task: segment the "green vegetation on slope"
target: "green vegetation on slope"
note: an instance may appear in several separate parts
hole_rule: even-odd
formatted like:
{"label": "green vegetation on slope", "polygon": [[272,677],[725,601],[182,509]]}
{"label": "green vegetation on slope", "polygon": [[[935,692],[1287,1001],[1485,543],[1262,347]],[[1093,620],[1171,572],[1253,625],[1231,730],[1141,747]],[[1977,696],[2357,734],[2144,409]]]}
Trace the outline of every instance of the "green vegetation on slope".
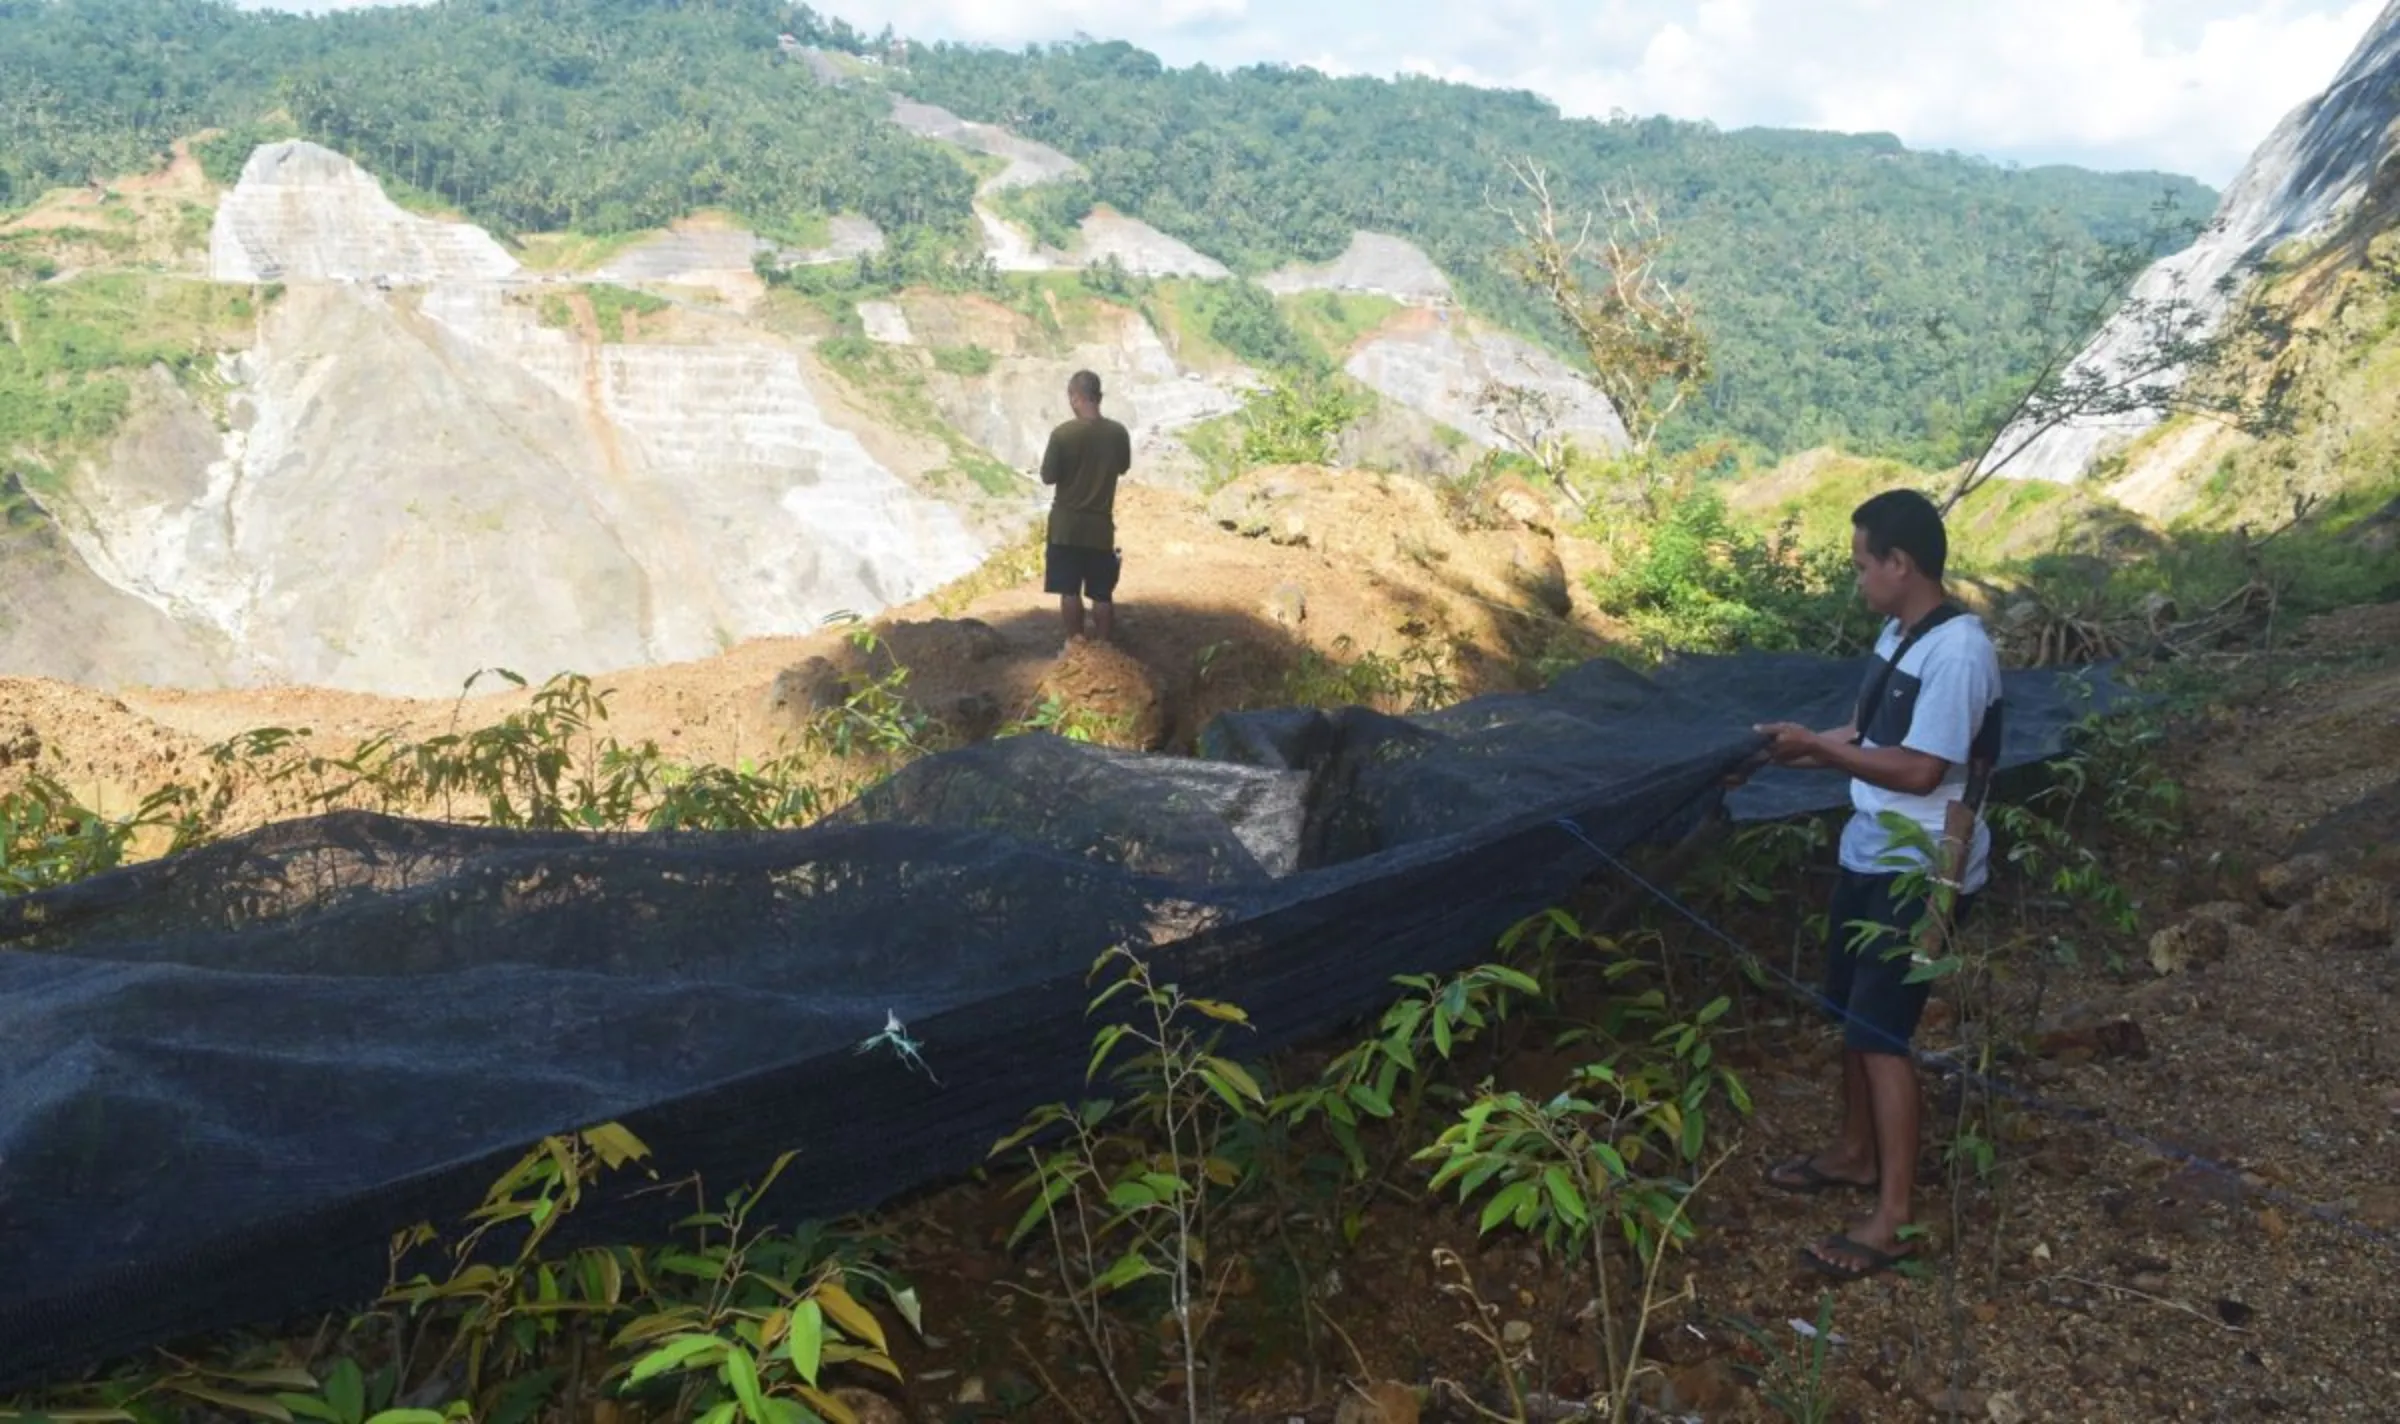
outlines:
{"label": "green vegetation on slope", "polygon": [[[1024,483],[1015,472],[960,432],[943,417],[928,390],[924,358],[916,350],[898,350],[854,335],[824,341],[817,349],[817,355],[855,390],[875,402],[895,428],[937,439],[951,456],[947,466],[933,475],[938,484],[945,475],[958,477],[987,495],[1004,498],[1023,493]],[[945,370],[942,354],[936,353],[930,363]],[[954,364],[964,353],[952,352],[949,357]]]}
{"label": "green vegetation on slope", "polygon": [[[667,311],[671,303],[649,294],[605,283],[587,283],[572,289],[590,303],[595,325],[603,341],[620,344],[628,339],[628,314],[636,320]],[[553,293],[542,297],[538,305],[539,320],[547,327],[572,330],[578,327],[577,311],[567,295]]]}
{"label": "green vegetation on slope", "polygon": [[[956,160],[888,123],[885,97],[863,88],[827,89],[776,56],[779,31],[838,41],[830,26],[769,0],[664,7],[635,0],[553,0],[538,7],[490,3],[387,7],[311,18],[238,12],[200,0],[21,0],[0,7],[0,208],[27,201],[46,187],[147,168],[174,138],[215,125],[258,139],[296,130],[506,233],[560,229],[610,233],[656,226],[701,207],[722,206],[776,236],[825,213],[855,210],[890,228],[965,223],[973,178]],[[204,160],[221,180],[246,149],[224,144]]]}
{"label": "green vegetation on slope", "polygon": [[1296,331],[1322,348],[1336,364],[1345,358],[1351,347],[1403,308],[1396,300],[1377,294],[1314,291],[1282,298],[1278,303],[1286,322]]}
{"label": "green vegetation on slope", "polygon": [[56,461],[108,438],[132,409],[134,375],[147,368],[158,367],[188,386],[205,387],[214,380],[213,357],[230,329],[253,318],[259,293],[252,289],[139,274],[95,274],[32,286],[0,286],[0,470],[37,487],[50,477]]}
{"label": "green vegetation on slope", "polygon": [[1293,328],[1272,296],[1249,281],[1215,282],[1173,278],[1150,283],[1151,301],[1173,314],[1161,329],[1170,328],[1184,338],[1210,342],[1260,370],[1323,367],[1328,354]]}
{"label": "green vegetation on slope", "polygon": [[1539,98],[1425,80],[1331,79],[1304,69],[1170,70],[1142,50],[1116,43],[1059,46],[1023,54],[945,45],[920,51],[905,84],[917,96],[1058,146],[1091,168],[1090,194],[1249,272],[1337,256],[1357,228],[1406,236],[1424,246],[1474,304],[1515,325],[1541,330],[1548,322],[1494,262],[1509,233],[1486,199],[1507,197],[1506,159],[1529,155],[1545,165],[1562,200],[1586,202],[1627,181],[1656,197],[1674,245],[1671,274],[1699,300],[1721,360],[1706,401],[1676,431],[1680,444],[1725,434],[1778,453],[1833,442],[1940,463],[1959,457],[1983,414],[2031,368],[2028,333],[2055,254],[2074,267],[2109,242],[2141,241],[2162,193],[2193,219],[2213,205],[2212,193],[2187,179],[2054,168],[2018,171],[1954,155],[1910,152],[1888,137],[1746,130],[1667,120],[1569,121]]}
{"label": "green vegetation on slope", "polygon": [[[1671,275],[1699,301],[1718,355],[1716,379],[1668,434],[1677,448],[1722,436],[1774,455],[1827,443],[1939,464],[1958,458],[2032,367],[2042,293],[2114,242],[2139,241],[2162,193],[2195,217],[2212,203],[2201,185],[2160,175],[2009,169],[1953,155],[1909,152],[1890,138],[1716,128],[1665,120],[1569,121],[1536,97],[1422,80],[1330,79],[1302,69],[1174,70],[1124,44],[1079,44],[1020,54],[946,46],[920,48],[896,82],[912,94],[1055,144],[1090,167],[1090,180],[1000,196],[1000,205],[1046,241],[1064,244],[1095,201],[1140,217],[1253,275],[1287,261],[1331,259],[1359,228],[1400,234],[1423,245],[1481,311],[1555,338],[1553,322],[1496,265],[1509,231],[1486,198],[1507,195],[1507,159],[1537,158],[1570,203],[1626,182],[1657,197],[1673,245]],[[829,88],[777,52],[779,32],[836,49],[866,47],[849,26],[774,0],[672,5],[614,0],[392,6],[314,17],[238,12],[204,0],[5,0],[0,13],[0,208],[28,201],[44,188],[148,167],[174,138],[214,126],[230,133],[201,152],[211,174],[230,178],[251,142],[294,132],[348,153],[384,178],[395,195],[453,208],[505,234],[563,230],[603,236],[656,227],[695,209],[723,208],[764,233],[797,240],[845,210],[956,256],[972,253],[971,191],[981,165],[890,124],[887,94],[869,82]],[[1298,348],[1243,288],[1226,294],[1229,345],[1282,360]]]}
{"label": "green vegetation on slope", "polygon": [[2291,427],[2267,438],[2210,425],[2201,415],[2179,415],[2093,470],[2092,480],[2155,483],[2161,472],[2147,469],[2199,433],[2208,438],[2199,455],[2206,472],[2180,471],[2172,495],[2152,501],[2174,527],[2219,531],[2245,522],[2261,530],[2288,522],[2297,504],[2308,508],[2311,522],[2338,528],[2375,513],[2400,496],[2400,280],[2400,231],[2386,231],[2359,245],[2332,243],[2327,251],[2299,254],[2265,272],[2252,299],[2264,310],[2285,314],[2297,333],[2267,363],[2244,372],[2249,386],[2275,390]]}

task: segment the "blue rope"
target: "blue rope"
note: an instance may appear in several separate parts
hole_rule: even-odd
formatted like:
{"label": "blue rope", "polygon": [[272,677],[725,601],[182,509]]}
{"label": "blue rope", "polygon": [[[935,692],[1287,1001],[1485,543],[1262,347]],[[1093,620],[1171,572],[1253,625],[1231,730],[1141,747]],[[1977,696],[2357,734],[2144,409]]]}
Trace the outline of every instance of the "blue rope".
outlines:
{"label": "blue rope", "polygon": [[[2236,1182],[2244,1190],[2400,1253],[2400,1234],[2381,1231],[2275,1189],[2251,1186],[2238,1169],[2176,1144],[2112,1124],[2087,1110],[2053,1102],[2022,1088],[1982,1074],[1951,1057],[1918,1051],[1912,1055],[1922,1064],[1951,1072],[1986,1092],[2060,1119],[2095,1126],[2119,1141],[2157,1157],[2207,1171]],[[1591,838],[1572,819],[1560,818],[1556,824],[1607,864],[1703,932],[1787,986],[1808,1003],[1851,1021],[1845,1008],[1827,1004],[1822,995],[1757,954],[1667,890],[1651,882]]]}

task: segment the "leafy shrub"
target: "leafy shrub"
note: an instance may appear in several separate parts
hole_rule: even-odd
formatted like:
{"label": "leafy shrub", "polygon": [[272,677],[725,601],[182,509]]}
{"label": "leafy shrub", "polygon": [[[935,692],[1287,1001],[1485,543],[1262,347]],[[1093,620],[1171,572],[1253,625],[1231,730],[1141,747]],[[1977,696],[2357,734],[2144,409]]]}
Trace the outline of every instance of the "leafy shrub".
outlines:
{"label": "leafy shrub", "polygon": [[1730,652],[1742,649],[1844,651],[1862,646],[1873,624],[1851,591],[1847,551],[1799,545],[1789,526],[1763,537],[1732,520],[1720,495],[1705,489],[1674,505],[1625,567],[1593,579],[1593,591],[1600,610],[1629,624],[1644,652],[1655,658],[1671,651]]}
{"label": "leafy shrub", "polygon": [[1356,705],[1402,714],[1436,710],[1457,700],[1459,690],[1448,649],[1437,645],[1425,624],[1411,623],[1401,628],[1404,644],[1397,657],[1370,651],[1342,661],[1356,646],[1347,633],[1334,638],[1332,656],[1304,646],[1278,689],[1280,704],[1298,707],[1331,708]]}
{"label": "leafy shrub", "polygon": [[1239,463],[1245,468],[1277,464],[1330,464],[1335,460],[1340,436],[1364,410],[1364,401],[1334,379],[1292,369],[1274,377],[1266,388],[1247,396],[1240,414]]}
{"label": "leafy shrub", "polygon": [[1208,337],[1243,360],[1265,371],[1308,373],[1319,377],[1330,368],[1321,351],[1292,327],[1269,292],[1247,280],[1207,283],[1190,296],[1190,305]]}

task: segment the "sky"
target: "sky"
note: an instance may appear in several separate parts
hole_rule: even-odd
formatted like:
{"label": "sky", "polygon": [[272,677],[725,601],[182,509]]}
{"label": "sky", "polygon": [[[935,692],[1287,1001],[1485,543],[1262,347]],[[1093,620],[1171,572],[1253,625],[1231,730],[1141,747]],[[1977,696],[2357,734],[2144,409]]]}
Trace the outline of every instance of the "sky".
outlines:
{"label": "sky", "polygon": [[[1910,147],[1959,150],[2006,161],[2183,172],[2221,189],[2286,111],[2324,89],[2381,9],[2383,0],[1150,0],[811,0],[815,7],[873,33],[887,23],[911,38],[1014,46],[1084,36],[1131,41],[1173,65],[1307,64],[1331,74],[1409,72],[1541,93],[1570,115],[1663,114],[1730,127],[1766,125],[1896,133]],[[284,8],[324,8],[356,0],[272,0]]]}

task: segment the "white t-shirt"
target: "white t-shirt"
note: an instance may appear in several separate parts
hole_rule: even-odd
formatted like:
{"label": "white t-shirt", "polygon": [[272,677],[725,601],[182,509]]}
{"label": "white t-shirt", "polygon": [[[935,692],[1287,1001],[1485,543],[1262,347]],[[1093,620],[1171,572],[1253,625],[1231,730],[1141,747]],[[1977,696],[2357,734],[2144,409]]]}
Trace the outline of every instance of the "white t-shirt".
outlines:
{"label": "white t-shirt", "polygon": [[[1845,869],[1868,874],[1890,873],[1924,864],[1924,856],[1913,847],[1899,846],[1877,817],[1895,810],[1922,827],[1936,845],[1941,839],[1947,806],[1965,793],[1970,755],[1981,744],[1984,755],[1996,759],[2002,686],[1997,654],[1986,629],[1975,615],[1960,613],[1923,634],[1891,674],[1879,701],[1861,728],[1863,747],[1900,746],[1943,759],[1948,764],[1941,782],[1931,794],[1920,796],[1887,790],[1853,777],[1850,789],[1854,810],[1841,839],[1840,860]],[[1981,889],[1988,877],[1990,830],[1979,816],[1961,887],[1966,893]],[[1880,635],[1867,676],[1869,686],[1888,663],[1903,637],[1900,622],[1891,620]]]}

